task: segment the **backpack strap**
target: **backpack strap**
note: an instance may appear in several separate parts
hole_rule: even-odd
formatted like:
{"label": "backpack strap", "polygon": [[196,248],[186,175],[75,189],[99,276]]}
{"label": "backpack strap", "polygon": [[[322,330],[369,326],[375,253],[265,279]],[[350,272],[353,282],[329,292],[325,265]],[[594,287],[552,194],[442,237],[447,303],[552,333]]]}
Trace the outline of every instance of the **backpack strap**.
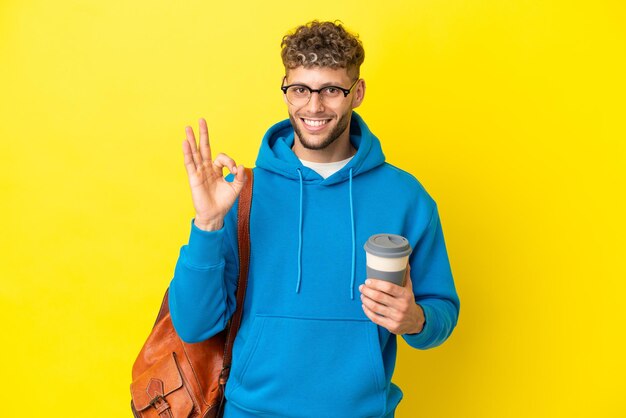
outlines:
{"label": "backpack strap", "polygon": [[252,199],[253,176],[251,168],[245,168],[247,180],[239,196],[238,211],[238,241],[239,263],[239,276],[236,297],[236,309],[230,321],[230,325],[227,333],[222,371],[221,372],[219,381],[220,385],[225,385],[229,376],[232,358],[232,348],[237,332],[240,327],[247,284],[250,256],[250,231],[249,227],[251,203]]}

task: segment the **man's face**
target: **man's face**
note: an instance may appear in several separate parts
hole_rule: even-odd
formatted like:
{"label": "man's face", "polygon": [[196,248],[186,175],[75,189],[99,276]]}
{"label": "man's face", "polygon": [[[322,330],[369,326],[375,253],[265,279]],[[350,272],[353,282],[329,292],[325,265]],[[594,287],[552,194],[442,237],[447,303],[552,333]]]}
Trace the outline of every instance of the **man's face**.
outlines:
{"label": "man's face", "polygon": [[[308,103],[298,107],[291,104],[285,99],[288,109],[289,117],[295,133],[301,144],[307,149],[316,150],[324,149],[334,142],[345,132],[349,129],[352,110],[361,104],[365,87],[360,79],[346,98],[341,93],[341,99],[336,103],[327,103],[316,93],[312,93]],[[330,85],[349,89],[354,81],[348,74],[346,69],[335,69],[320,67],[315,67],[307,69],[303,67],[288,70],[287,79],[284,85],[298,84],[305,85],[313,89],[319,89]]]}

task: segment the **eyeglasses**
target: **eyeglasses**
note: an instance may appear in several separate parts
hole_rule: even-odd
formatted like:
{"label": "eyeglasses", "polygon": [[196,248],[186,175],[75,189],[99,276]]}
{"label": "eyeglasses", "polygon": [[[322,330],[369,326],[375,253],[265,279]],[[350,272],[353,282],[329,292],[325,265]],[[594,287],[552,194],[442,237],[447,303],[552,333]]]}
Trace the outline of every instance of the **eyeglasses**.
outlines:
{"label": "eyeglasses", "polygon": [[[347,89],[337,86],[327,86],[320,89],[314,89],[302,84],[293,84],[285,86],[281,86],[281,89],[290,103],[295,106],[305,106],[310,100],[313,92],[317,93],[323,102],[328,105],[336,105],[341,103],[348,95],[359,80],[357,78],[349,88]],[[284,76],[283,83],[287,80]]]}

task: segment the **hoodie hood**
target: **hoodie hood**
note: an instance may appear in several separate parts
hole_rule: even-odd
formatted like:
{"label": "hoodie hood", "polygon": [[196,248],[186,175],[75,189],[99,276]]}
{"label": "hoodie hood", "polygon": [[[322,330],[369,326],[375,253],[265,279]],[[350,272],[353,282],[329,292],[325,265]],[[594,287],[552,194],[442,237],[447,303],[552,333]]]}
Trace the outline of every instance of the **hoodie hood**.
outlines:
{"label": "hoodie hood", "polygon": [[325,179],[313,170],[303,165],[291,149],[294,143],[294,131],[289,118],[277,123],[268,130],[263,138],[256,162],[256,166],[296,181],[301,181],[305,184],[311,184],[329,185],[349,180],[351,170],[353,176],[357,176],[374,168],[384,163],[385,159],[379,140],[369,129],[359,114],[353,111],[350,124],[350,140],[357,152],[347,165],[336,173]]}

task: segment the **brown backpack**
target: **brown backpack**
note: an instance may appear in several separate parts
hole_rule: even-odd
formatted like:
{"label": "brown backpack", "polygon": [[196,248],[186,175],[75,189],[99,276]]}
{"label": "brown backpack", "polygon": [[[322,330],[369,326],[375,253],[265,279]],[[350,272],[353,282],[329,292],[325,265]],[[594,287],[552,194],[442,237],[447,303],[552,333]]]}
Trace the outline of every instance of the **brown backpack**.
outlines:
{"label": "brown backpack", "polygon": [[131,408],[136,418],[186,418],[190,417],[209,418],[217,418],[223,415],[224,388],[229,375],[232,356],[232,346],[241,321],[242,311],[246,288],[250,255],[249,228],[249,221],[252,192],[252,169],[246,168],[247,181],[239,197],[238,211],[239,277],[236,299],[236,309],[226,329],[205,341],[191,344],[185,343],[178,337],[171,320],[168,303],[168,289],[165,294],[156,321],[150,334],[133,365],[131,389]]}

